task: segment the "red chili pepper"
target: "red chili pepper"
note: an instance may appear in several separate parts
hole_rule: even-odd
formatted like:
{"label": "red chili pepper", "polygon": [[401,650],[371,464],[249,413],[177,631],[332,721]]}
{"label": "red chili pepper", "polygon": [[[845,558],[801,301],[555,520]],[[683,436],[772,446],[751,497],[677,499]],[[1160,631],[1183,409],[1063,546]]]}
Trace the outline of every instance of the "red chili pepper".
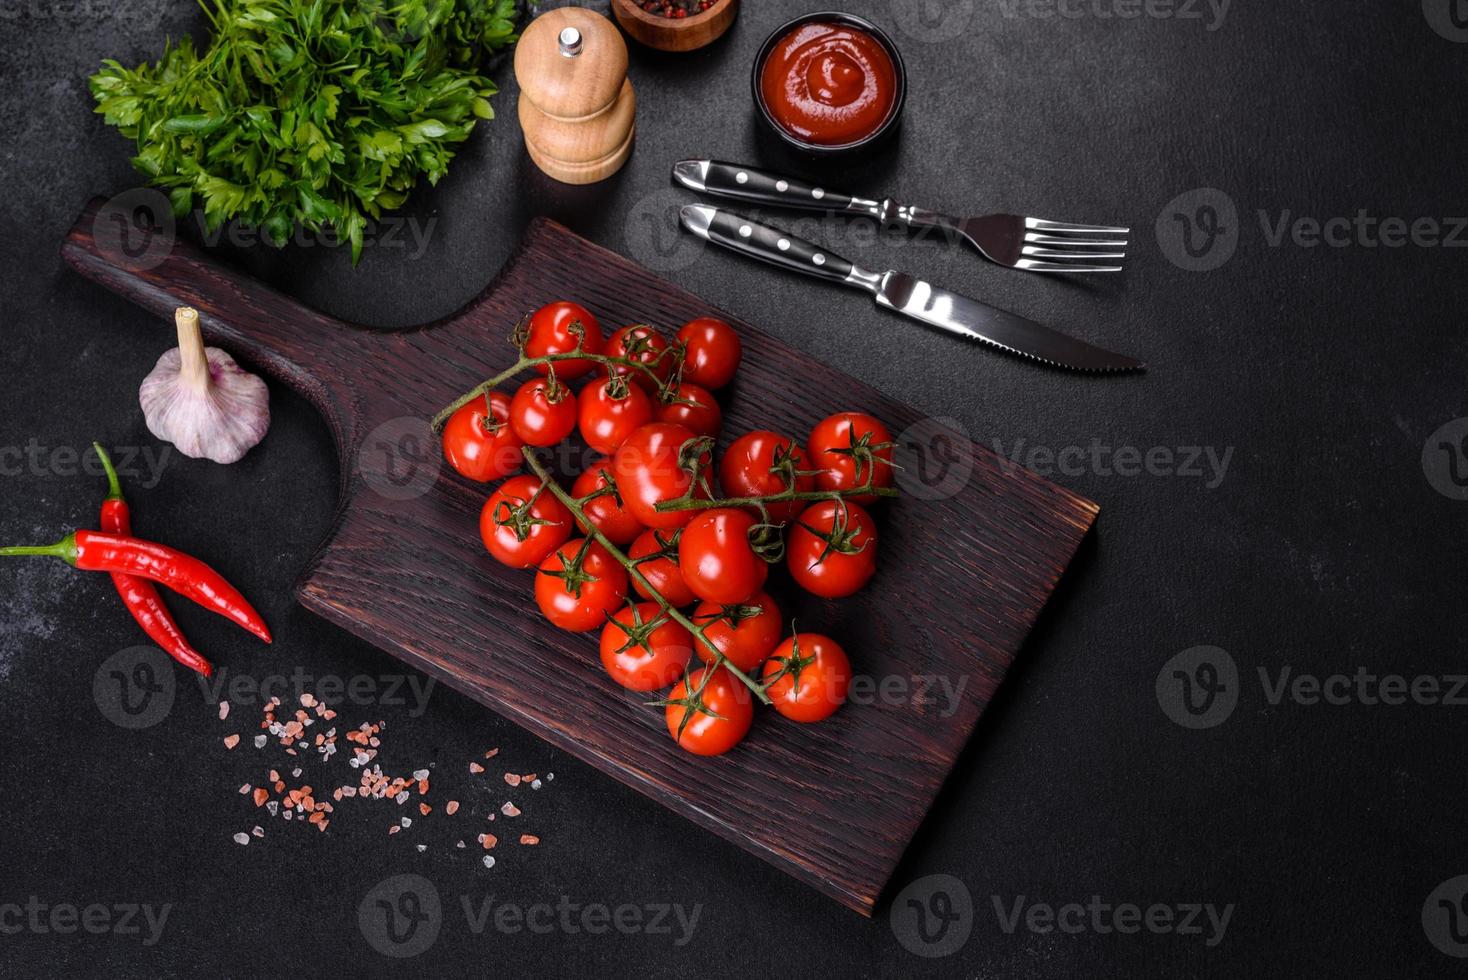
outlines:
{"label": "red chili pepper", "polygon": [[55,544],[46,546],[19,546],[0,548],[0,556],[46,556],[57,557],[82,570],[127,574],[155,581],[215,612],[230,618],[266,642],[271,642],[271,635],[263,620],[238,591],[218,573],[201,561],[166,546],[128,536],[78,529]]}
{"label": "red chili pepper", "polygon": [[[151,639],[181,664],[208,677],[212,676],[213,668],[209,661],[190,645],[151,582],[132,575],[115,573],[110,577],[126,608]],[[100,525],[102,531],[122,535],[131,535],[130,510],[123,496],[118,478],[109,456],[100,444],[94,443],[94,448],[100,458],[109,482],[109,494],[101,504]]]}

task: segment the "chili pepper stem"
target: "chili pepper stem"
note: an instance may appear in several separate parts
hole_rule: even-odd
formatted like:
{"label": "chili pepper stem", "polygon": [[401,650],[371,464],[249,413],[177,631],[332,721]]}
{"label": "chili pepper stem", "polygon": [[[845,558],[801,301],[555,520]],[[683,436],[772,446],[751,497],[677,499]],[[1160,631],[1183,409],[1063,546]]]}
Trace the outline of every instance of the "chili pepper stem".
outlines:
{"label": "chili pepper stem", "polygon": [[39,546],[11,546],[0,548],[0,557],[11,557],[36,556],[57,557],[72,565],[76,565],[77,555],[77,550],[74,533],[51,545]]}
{"label": "chili pepper stem", "polygon": [[588,519],[580,502],[559,486],[542,462],[528,447],[523,447],[522,452],[528,466],[555,497],[570,510],[581,526],[586,527],[589,538],[594,538],[646,591],[671,618],[690,632],[715,658],[715,665],[721,664],[763,703],[772,703],[762,686],[729,661],[705,634],[703,627],[693,622],[667,601],[637,567],[637,563],[629,558]]}
{"label": "chili pepper stem", "polygon": [[118,476],[109,455],[99,443],[94,442],[93,447],[102,464],[109,483],[109,493],[106,500],[124,500]]}

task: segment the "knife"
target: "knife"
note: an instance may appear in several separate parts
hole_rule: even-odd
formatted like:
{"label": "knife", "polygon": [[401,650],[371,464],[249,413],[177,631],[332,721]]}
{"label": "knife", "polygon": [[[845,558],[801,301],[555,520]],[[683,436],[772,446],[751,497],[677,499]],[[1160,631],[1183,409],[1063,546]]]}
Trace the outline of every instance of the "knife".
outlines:
{"label": "knife", "polygon": [[1057,367],[1084,372],[1113,372],[1143,370],[1144,363],[1131,357],[1106,351],[1024,318],[934,286],[925,281],[899,271],[871,272],[806,240],[722,209],[703,205],[686,205],[679,210],[682,227],[698,237],[770,264],[871,293],[878,305],[937,328]]}

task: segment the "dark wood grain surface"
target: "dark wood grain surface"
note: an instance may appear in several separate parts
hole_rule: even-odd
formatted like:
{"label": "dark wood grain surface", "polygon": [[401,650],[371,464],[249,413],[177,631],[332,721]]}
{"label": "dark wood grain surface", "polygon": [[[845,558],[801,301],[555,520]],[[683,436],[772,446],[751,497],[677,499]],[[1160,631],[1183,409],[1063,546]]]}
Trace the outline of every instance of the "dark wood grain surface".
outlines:
{"label": "dark wood grain surface", "polygon": [[[177,241],[165,256],[137,267],[93,234],[107,219],[92,202],[63,245],[65,258],[75,270],[159,314],[162,332],[178,304],[198,307],[207,338],[304,394],[327,420],[340,453],[341,497],[336,525],[296,585],[300,600],[310,609],[482,702],[572,754],[867,915],[1098,510],[1095,505],[1011,464],[871,389],[549,221],[538,218],[498,277],[464,310],[433,324],[394,334],[364,330],[315,312]],[[760,426],[803,436],[820,417],[840,409],[866,409],[884,420],[899,436],[904,497],[880,506],[881,571],[861,594],[834,604],[800,596],[778,569],[770,589],[802,629],[830,633],[850,652],[862,692],[825,724],[804,727],[763,712],[748,740],[725,756],[703,760],[678,751],[663,728],[662,713],[616,687],[600,669],[593,636],[566,634],[547,625],[533,605],[530,575],[495,564],[479,543],[476,518],[488,491],[443,467],[424,422],[444,403],[514,360],[506,335],[524,312],[558,298],[573,298],[593,311],[607,329],[642,320],[670,332],[696,315],[722,315],[740,330],[746,353],[739,377],[724,397],[725,439]],[[952,704],[938,693],[961,691]]]}

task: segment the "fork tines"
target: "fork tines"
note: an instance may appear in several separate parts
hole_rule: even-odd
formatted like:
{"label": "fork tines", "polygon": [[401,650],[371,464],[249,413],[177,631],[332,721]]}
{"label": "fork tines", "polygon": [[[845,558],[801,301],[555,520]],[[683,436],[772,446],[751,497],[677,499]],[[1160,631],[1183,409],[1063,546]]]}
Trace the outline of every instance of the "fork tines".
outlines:
{"label": "fork tines", "polygon": [[1120,260],[1124,258],[1129,228],[1121,227],[1058,222],[1028,216],[1024,221],[1025,233],[1021,256],[1013,265],[1026,271],[1066,273],[1121,272],[1121,265],[1097,264],[1103,260]]}

